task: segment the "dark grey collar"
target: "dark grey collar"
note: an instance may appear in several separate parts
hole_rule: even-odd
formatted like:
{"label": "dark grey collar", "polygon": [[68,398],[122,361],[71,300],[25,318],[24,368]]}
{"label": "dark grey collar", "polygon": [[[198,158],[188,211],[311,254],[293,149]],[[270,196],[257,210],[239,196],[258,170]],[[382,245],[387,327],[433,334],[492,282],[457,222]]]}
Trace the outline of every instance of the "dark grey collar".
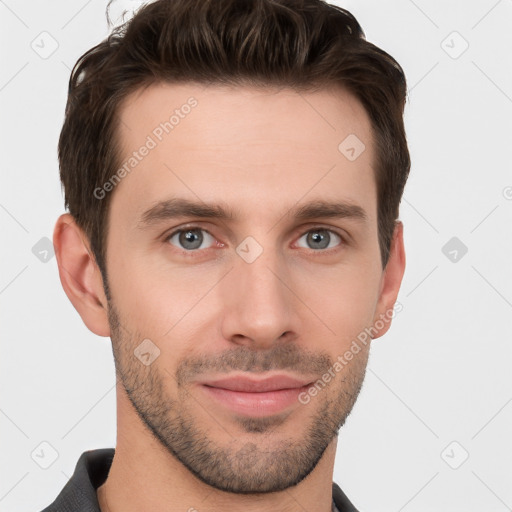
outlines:
{"label": "dark grey collar", "polygon": [[[101,512],[97,498],[96,489],[106,481],[115,452],[115,448],[105,448],[83,452],[77,463],[73,474],[53,503],[47,507],[41,512]],[[358,512],[337,484],[333,482],[333,512]]]}

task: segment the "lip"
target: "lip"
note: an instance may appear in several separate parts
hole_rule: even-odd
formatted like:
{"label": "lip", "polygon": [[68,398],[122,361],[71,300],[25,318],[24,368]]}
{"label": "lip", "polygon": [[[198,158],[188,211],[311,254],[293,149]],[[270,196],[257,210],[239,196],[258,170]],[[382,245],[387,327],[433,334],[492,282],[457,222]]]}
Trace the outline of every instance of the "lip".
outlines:
{"label": "lip", "polygon": [[283,374],[279,374],[264,378],[257,379],[244,376],[237,376],[202,382],[203,385],[235,391],[246,392],[266,392],[279,390],[300,388],[310,383],[310,380],[299,379]]}
{"label": "lip", "polygon": [[308,388],[312,381],[292,377],[283,374],[257,379],[241,376],[237,376],[201,382],[200,388],[218,404],[236,413],[256,417],[268,416],[279,413],[295,404],[300,404],[298,396]]}

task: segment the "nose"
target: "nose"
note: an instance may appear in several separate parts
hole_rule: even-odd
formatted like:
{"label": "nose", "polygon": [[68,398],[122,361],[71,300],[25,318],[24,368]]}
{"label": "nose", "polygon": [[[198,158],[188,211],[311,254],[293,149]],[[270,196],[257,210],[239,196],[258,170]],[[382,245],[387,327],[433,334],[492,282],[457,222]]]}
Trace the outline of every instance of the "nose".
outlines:
{"label": "nose", "polygon": [[297,337],[300,329],[300,320],[296,310],[297,303],[290,286],[290,274],[286,267],[270,249],[265,251],[254,261],[250,264],[237,256],[234,266],[222,284],[222,333],[225,338],[233,343],[257,349],[269,348],[277,342],[290,341]]}

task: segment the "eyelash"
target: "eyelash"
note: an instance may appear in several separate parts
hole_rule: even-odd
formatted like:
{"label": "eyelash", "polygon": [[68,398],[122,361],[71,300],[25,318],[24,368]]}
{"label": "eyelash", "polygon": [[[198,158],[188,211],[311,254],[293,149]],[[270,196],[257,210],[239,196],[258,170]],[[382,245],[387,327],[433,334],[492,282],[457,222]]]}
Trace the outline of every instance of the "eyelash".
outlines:
{"label": "eyelash", "polygon": [[[333,251],[339,250],[344,245],[348,244],[346,237],[337,231],[323,226],[313,226],[313,227],[304,232],[300,235],[299,239],[311,232],[320,231],[326,231],[334,234],[340,238],[341,242],[337,246],[329,248],[316,250],[314,249],[309,249],[309,252],[314,254],[315,256],[329,254]],[[175,230],[164,238],[164,242],[168,242],[177,234],[191,230],[196,231],[202,231],[208,233],[212,238],[216,239],[208,230],[196,225],[188,225]],[[188,256],[192,256],[196,253],[210,249],[195,249],[191,250],[181,249],[174,246],[176,249],[180,250]]]}

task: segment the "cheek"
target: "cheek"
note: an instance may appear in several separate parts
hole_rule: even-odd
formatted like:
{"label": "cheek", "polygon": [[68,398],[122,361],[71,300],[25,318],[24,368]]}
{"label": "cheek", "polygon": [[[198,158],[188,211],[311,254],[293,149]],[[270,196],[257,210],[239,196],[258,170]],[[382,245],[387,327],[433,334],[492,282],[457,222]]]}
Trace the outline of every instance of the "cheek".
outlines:
{"label": "cheek", "polygon": [[311,269],[306,278],[297,279],[294,290],[309,308],[335,333],[334,337],[340,342],[340,337],[352,336],[371,323],[376,309],[381,275],[377,266],[372,269],[371,265],[340,265],[336,268]]}
{"label": "cheek", "polygon": [[113,299],[120,314],[127,324],[128,330],[140,332],[144,336],[160,344],[166,339],[170,339],[177,336],[181,339],[192,321],[195,326],[198,319],[205,324],[208,316],[204,314],[204,308],[210,306],[206,296],[219,280],[222,273],[214,273],[211,269],[173,268],[156,264],[146,257],[120,258],[117,265],[111,267],[111,291]]}
{"label": "cheek", "polygon": [[[229,294],[230,287],[221,287],[215,291],[215,286],[225,273],[225,269],[204,268],[152,269],[143,260],[128,262],[124,259],[111,274],[111,291],[118,308],[131,323],[141,329],[147,328],[151,331],[161,336],[179,322],[187,323],[187,319],[201,317],[206,323],[208,316],[221,314],[222,304],[232,303],[229,297],[219,297],[220,289]],[[366,268],[345,267],[333,268],[305,265],[300,268],[295,266],[287,272],[284,280],[295,293],[289,296],[297,309],[310,309],[335,332],[345,332],[364,325],[373,318],[378,297],[379,275]]]}

